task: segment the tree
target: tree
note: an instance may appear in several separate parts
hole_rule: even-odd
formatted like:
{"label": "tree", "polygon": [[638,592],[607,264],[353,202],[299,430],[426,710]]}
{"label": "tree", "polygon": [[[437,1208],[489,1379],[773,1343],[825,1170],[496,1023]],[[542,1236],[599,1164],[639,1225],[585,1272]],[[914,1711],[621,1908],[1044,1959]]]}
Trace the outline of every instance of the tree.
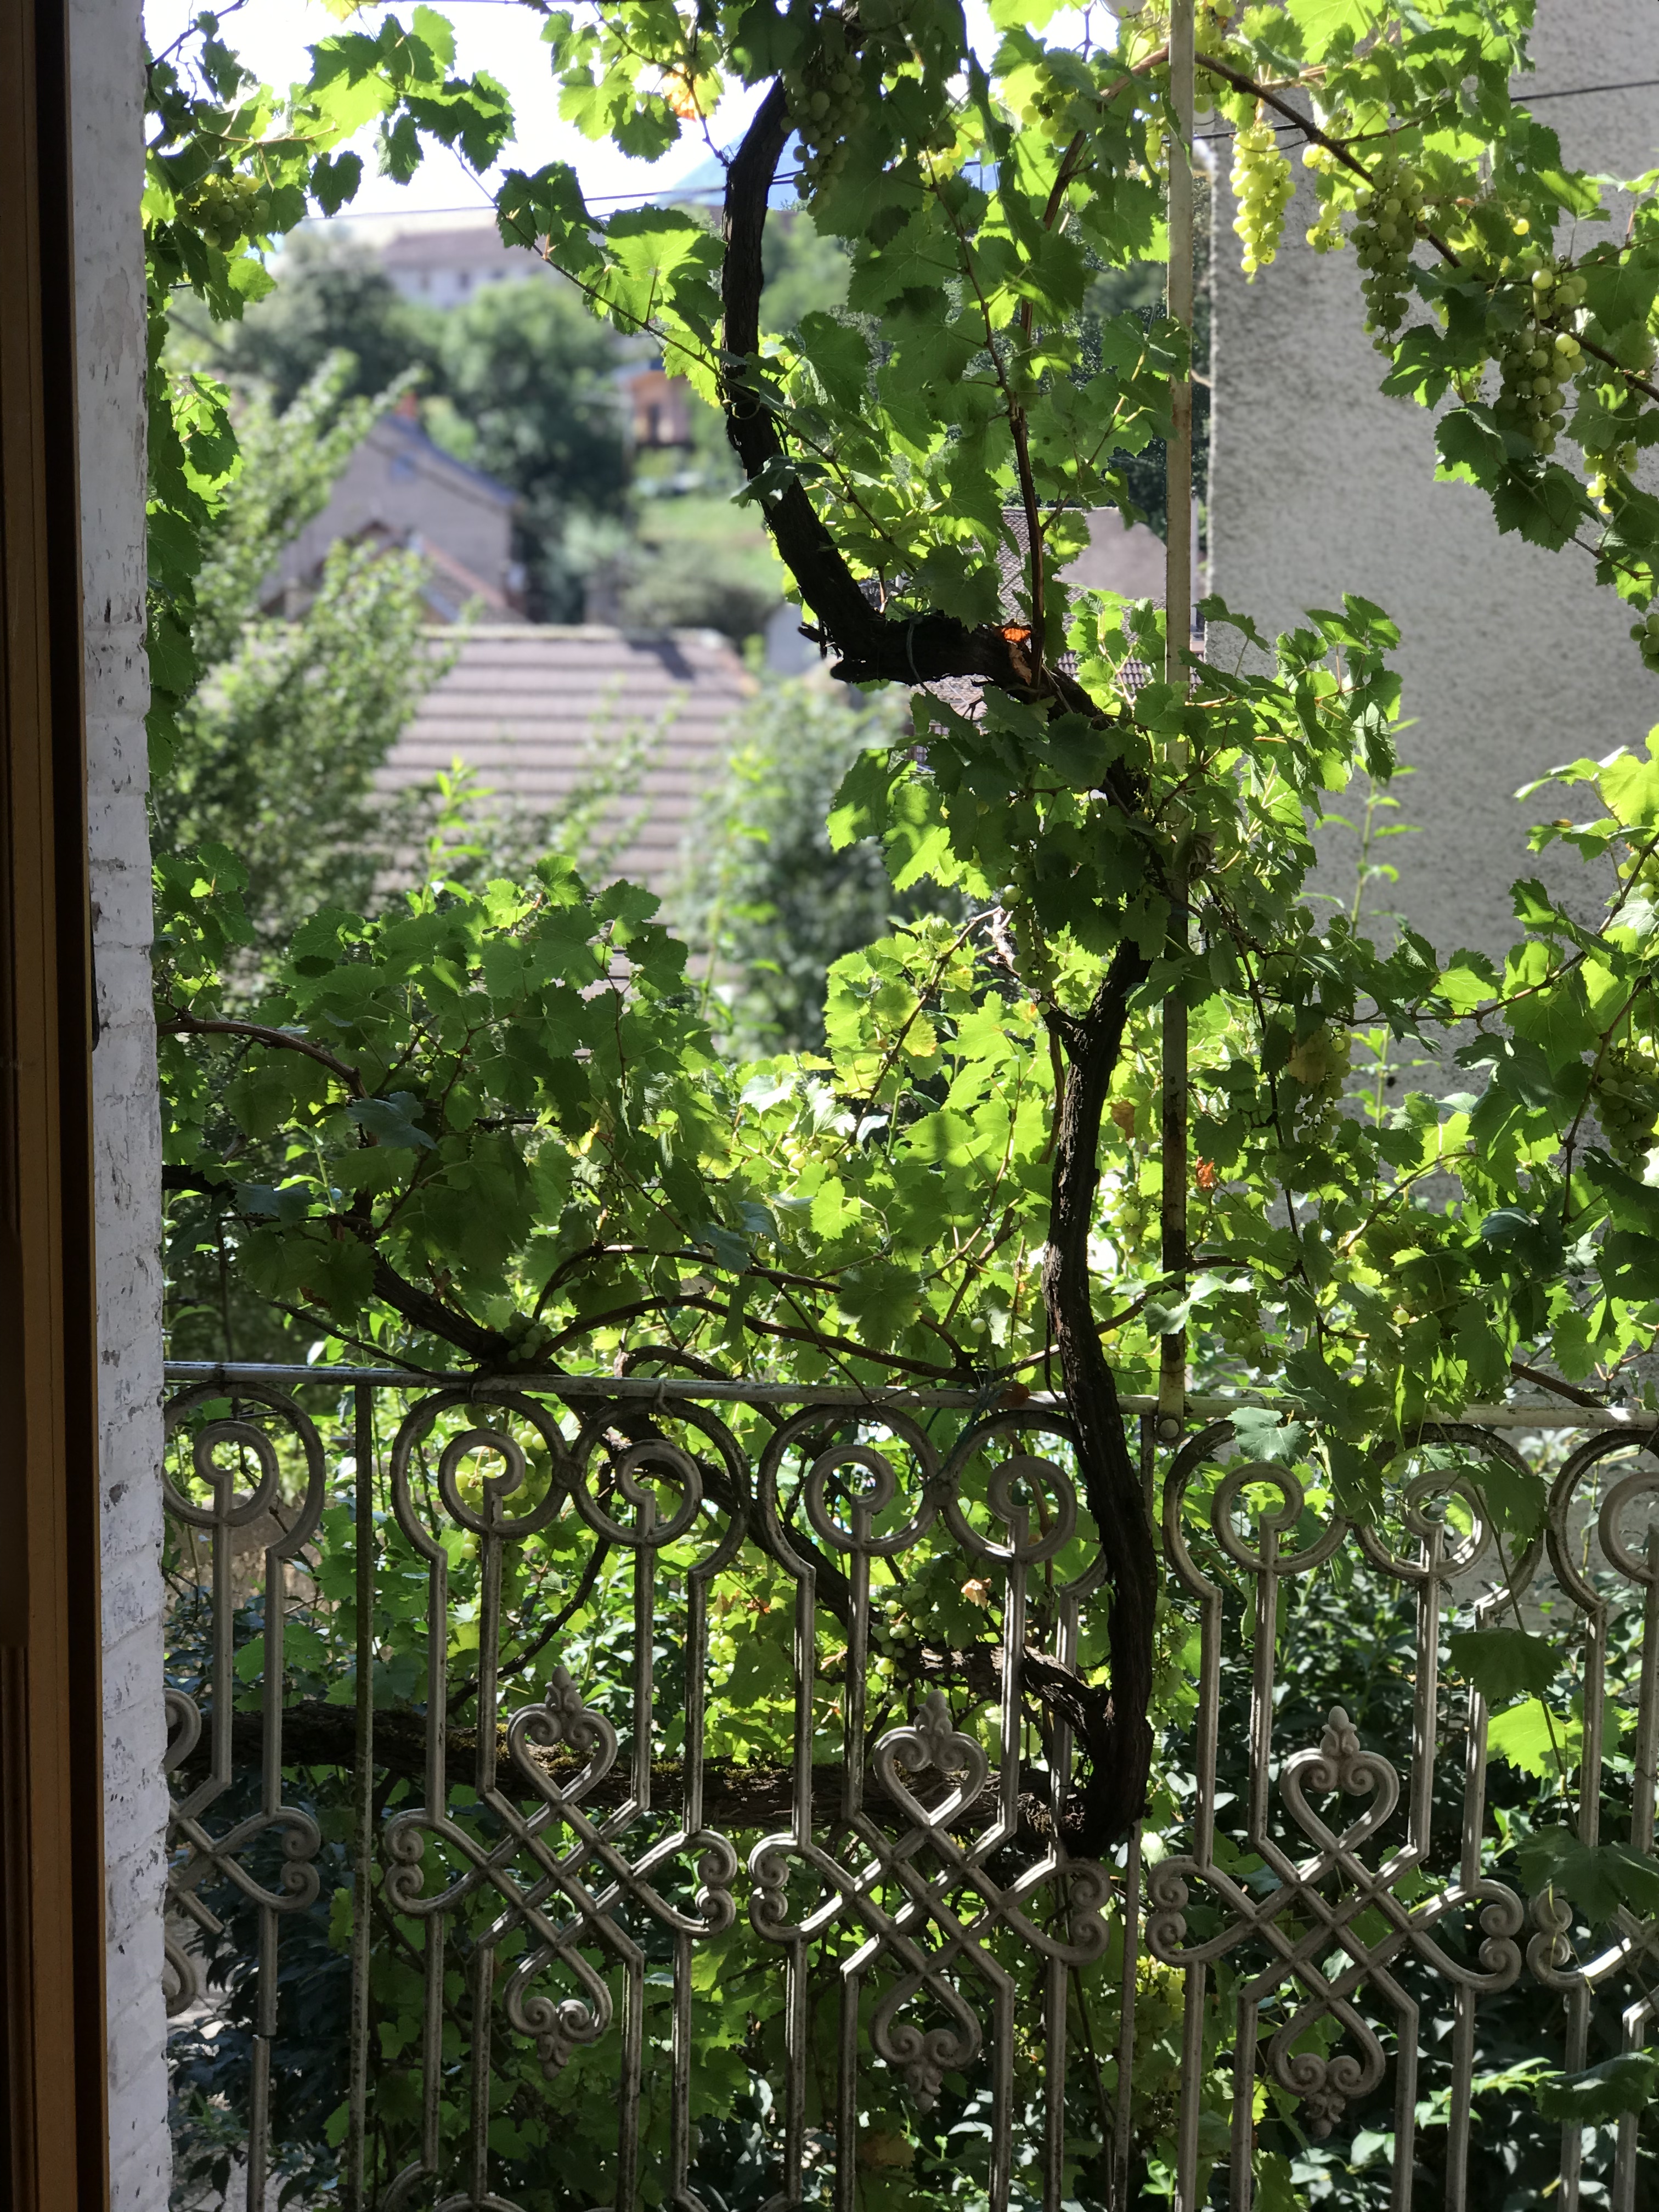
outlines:
{"label": "tree", "polygon": [[179,319],[180,329],[208,354],[216,373],[240,386],[256,380],[266,387],[274,407],[286,410],[331,360],[344,353],[349,360],[342,390],[354,398],[374,398],[415,369],[428,367],[434,349],[432,316],[404,302],[372,248],[349,237],[301,230],[286,245],[274,271],[275,286],[245,318],[228,324],[216,321],[188,295]]}
{"label": "tree", "polygon": [[770,683],[741,718],[720,782],[705,799],[692,834],[686,886],[673,903],[675,918],[705,975],[705,1000],[713,988],[731,1022],[723,1048],[739,1059],[822,1049],[829,972],[837,960],[883,938],[893,921],[916,915],[927,902],[915,893],[896,895],[879,846],[867,839],[836,850],[826,826],[838,787],[861,752],[890,746],[897,729],[896,702],[878,697],[857,714],[821,679],[808,678]]}
{"label": "tree", "polygon": [[[1195,665],[1149,610],[1072,599],[1057,578],[1089,509],[1124,495],[1111,459],[1165,429],[1188,373],[1187,332],[1127,314],[1102,326],[1100,369],[1082,380],[1076,331],[1095,264],[1146,260],[1163,197],[1146,148],[1174,129],[1163,32],[1145,15],[1088,60],[1012,29],[990,75],[964,69],[960,18],[936,7],[878,30],[830,11],[721,41],[688,21],[623,16],[556,33],[555,67],[639,113],[657,113],[642,67],[712,95],[722,69],[770,83],[729,172],[724,240],[673,209],[592,216],[567,168],[508,177],[501,216],[626,331],[647,331],[721,405],[754,501],[846,680],[915,686],[915,738],[856,763],[831,830],[885,839],[899,890],[928,876],[975,908],[961,931],[925,926],[836,969],[826,1020],[839,1108],[813,1140],[823,1228],[754,1214],[777,1174],[750,1164],[763,1130],[780,1139],[813,1086],[779,1078],[767,1113],[718,1113],[697,1030],[659,1026],[646,1060],[674,1097],[672,1170],[631,1168],[594,1059],[570,1103],[507,1043],[628,949],[631,993],[673,1000],[676,957],[637,902],[587,898],[565,878],[391,927],[328,918],[271,1000],[271,1032],[340,1019],[319,966],[394,994],[309,1062],[265,1199],[246,1215],[245,1261],[346,1326],[374,1299],[484,1362],[601,1350],[647,1322],[694,1350],[726,1328],[726,1305],[678,1279],[708,1263],[793,1285],[745,1307],[742,1358],[780,1341],[897,1375],[978,1372],[981,1334],[1010,1375],[1057,1359],[1115,1590],[1109,1670],[1084,1723],[1091,1775],[1073,1830],[1097,1850],[1139,1812],[1146,1785],[1155,1567],[1119,1392],[1195,1314],[1209,1372],[1284,1375],[1320,1418],[1343,1493],[1362,1495],[1370,1449],[1427,1409],[1499,1386],[1514,1358],[1614,1373],[1651,1335],[1644,1216],[1628,1168],[1587,1142],[1586,1115],[1617,1068],[1641,1080],[1652,1054],[1645,895],[1654,771],[1634,761],[1595,770],[1603,811],[1577,842],[1629,857],[1593,949],[1536,890],[1510,978],[1468,954],[1443,969],[1411,933],[1389,956],[1299,902],[1321,791],[1391,764],[1387,617],[1352,599],[1272,647],[1241,614],[1209,611],[1268,658],[1269,673]],[[1642,353],[1646,224],[1571,268],[1544,241],[1595,187],[1531,164],[1553,143],[1508,96],[1522,38],[1443,21],[1365,47],[1330,18],[1297,11],[1252,32],[1206,18],[1202,67],[1228,101],[1296,112],[1270,82],[1289,55],[1318,71],[1324,246],[1349,222],[1393,380],[1462,396],[1442,447],[1493,489],[1499,524],[1563,544],[1593,501],[1555,460],[1554,377],[1583,384],[1580,429],[1603,458],[1604,574],[1645,599],[1643,507],[1600,425],[1636,426],[1646,380],[1617,357]],[[881,338],[821,313],[764,348],[757,328],[765,210],[780,154],[798,125],[811,221],[852,247],[848,305]],[[1410,1103],[1379,1120],[1342,1110],[1346,1037],[1358,1025],[1406,1038],[1474,1018],[1489,1103],[1467,1124]],[[1108,1165],[1157,1126],[1156,1008],[1174,1000],[1194,1025],[1194,1143],[1207,1170],[1192,1231],[1161,1249],[1137,1174]],[[483,938],[566,944],[576,911],[592,914],[591,945],[563,953],[562,983],[507,984],[462,1043],[427,960],[483,961]],[[523,989],[531,994],[486,1053],[506,1124],[451,1127],[441,1100]],[[596,1213],[557,1164],[580,1131],[592,1189],[592,1131],[611,1129],[623,1183]],[[452,1176],[486,1174],[504,1212],[468,1205],[471,1260],[447,1249]],[[175,1041],[204,1035],[208,974],[171,978],[165,1022]],[[1448,40],[1476,90],[1479,128],[1438,119]],[[1018,1098],[1013,1117],[939,1123],[934,1074],[963,1097]],[[1012,502],[1029,523],[1014,604],[1000,583]],[[1462,1182],[1452,1211],[1425,1216],[1415,1193],[1431,1165]],[[285,1042],[258,1060],[259,1123],[283,1094]],[[1252,255],[1271,259],[1280,200],[1253,198]],[[1425,1255],[1392,1309],[1374,1286],[1403,1250]],[[208,1066],[176,1042],[173,1077],[196,1100]],[[984,687],[971,715],[927,688],[948,678]],[[1170,674],[1131,693],[1120,672],[1135,658]],[[1490,406],[1477,396],[1483,348],[1502,373]],[[1443,315],[1401,331],[1414,289]],[[1104,1236],[1117,1259],[1108,1283],[1089,1260]],[[921,1184],[887,1180],[914,1145]],[[1414,269],[1419,230],[1447,273]],[[886,1129],[878,1159],[847,1130]]]}
{"label": "tree", "polygon": [[420,555],[343,544],[331,550],[310,604],[296,623],[262,612],[277,554],[325,505],[334,479],[374,421],[375,403],[344,398],[351,362],[332,356],[280,414],[261,393],[250,398],[236,422],[241,466],[228,484],[206,538],[198,585],[197,647],[210,673],[180,711],[167,774],[156,781],[152,803],[155,848],[163,856],[207,845],[247,853],[245,912],[256,945],[269,950],[329,898],[372,905],[378,884],[424,835],[422,803],[376,791],[374,778],[399,733],[447,664],[426,635]]}
{"label": "tree", "polygon": [[[764,90],[730,170],[722,236],[676,210],[595,216],[563,166],[509,176],[499,197],[503,235],[540,252],[625,332],[647,335],[718,404],[758,510],[843,681],[911,691],[911,729],[854,762],[830,820],[836,844],[879,836],[898,892],[927,880],[965,902],[960,924],[923,916],[831,969],[823,1054],[726,1067],[649,899],[551,861],[520,884],[433,884],[395,919],[328,910],[301,931],[255,1012],[227,1006],[221,953],[237,927],[234,871],[206,864],[167,885],[173,951],[159,979],[171,1150],[179,1176],[226,1197],[238,1269],[337,1340],[550,1378],[642,1358],[731,1373],[971,1382],[991,1401],[1057,1374],[1110,1605],[1093,1607],[1078,1668],[1037,1681],[1036,1730],[1073,1730],[1084,1773],[1048,1810],[1073,1850],[1098,1856],[1173,1787],[1154,1766],[1158,1574],[1121,1396],[1167,1379],[1293,1393],[1311,1462],[1346,1513],[1376,1515],[1383,1470],[1430,1417],[1502,1392],[1514,1372],[1625,1395],[1659,1322],[1652,1186],[1659,1067],[1654,996],[1659,753],[1578,763],[1588,814],[1545,832],[1611,866],[1615,888],[1595,929],[1522,884],[1517,945],[1503,967],[1403,934],[1389,950],[1305,902],[1312,821],[1358,769],[1386,779],[1398,694],[1386,613],[1349,596],[1275,641],[1212,602],[1227,648],[1195,665],[1152,607],[1071,594],[1059,580],[1086,511],[1127,496],[1118,456],[1176,435],[1189,399],[1189,330],[1174,317],[1109,316],[1088,357],[1082,322],[1096,276],[1154,257],[1184,123],[1166,15],[1148,7],[1085,55],[1008,14],[988,64],[945,0],[679,15],[641,3],[550,19],[553,59],[572,110],[633,150],[665,144],[732,78]],[[1659,208],[1648,198],[1605,240],[1587,227],[1601,198],[1509,90],[1526,61],[1524,3],[1375,10],[1293,0],[1284,10],[1200,9],[1199,66],[1237,124],[1250,258],[1271,263],[1286,197],[1272,114],[1310,142],[1322,201],[1316,249],[1354,246],[1389,386],[1437,404],[1444,465],[1489,491],[1498,526],[1559,549],[1589,532],[1599,576],[1640,610],[1637,648],[1659,665],[1659,512],[1629,472],[1659,428],[1650,322],[1659,283]],[[810,219],[851,251],[847,317],[807,312],[786,341],[760,336],[764,211],[790,131],[800,131]],[[906,1589],[908,1683],[944,1679],[977,1711],[991,1661],[939,1557]],[[1479,1091],[1453,1100],[1359,1089],[1348,1073],[1356,1038],[1382,1063],[1417,1045],[1453,1052]],[[1535,1525],[1543,1482],[1516,1477],[1518,1520]],[[1471,1678],[1498,1689],[1491,1646]]]}
{"label": "tree", "polygon": [[435,395],[447,404],[428,413],[428,428],[451,450],[520,494],[517,535],[527,575],[526,611],[540,622],[581,620],[586,559],[578,523],[600,517],[620,518],[625,508],[628,472],[616,343],[567,284],[532,281],[486,287],[463,307],[433,317],[429,337]]}

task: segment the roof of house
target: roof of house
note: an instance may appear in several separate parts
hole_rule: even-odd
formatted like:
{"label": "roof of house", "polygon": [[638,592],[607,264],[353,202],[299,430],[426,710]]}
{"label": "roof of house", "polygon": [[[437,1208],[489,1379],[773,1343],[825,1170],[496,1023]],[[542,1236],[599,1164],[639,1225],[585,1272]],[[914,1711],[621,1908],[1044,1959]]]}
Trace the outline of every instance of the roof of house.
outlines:
{"label": "roof of house", "polygon": [[482,499],[486,504],[508,511],[518,504],[519,494],[485,471],[459,459],[438,445],[429,435],[419,420],[395,408],[377,419],[366,435],[365,444],[386,447],[410,460],[420,471]]}
{"label": "roof of house", "polygon": [[523,248],[504,243],[493,210],[483,210],[477,218],[438,227],[411,222],[378,241],[378,252],[383,266],[388,269],[472,265],[518,257],[512,265],[532,271],[538,264]]}
{"label": "roof of house", "polygon": [[641,634],[599,625],[474,627],[461,638],[454,664],[428,694],[380,772],[383,783],[395,787],[429,781],[461,760],[507,805],[550,812],[640,740],[647,759],[635,787],[611,803],[611,818],[633,825],[606,873],[628,877],[663,896],[682,872],[684,848],[698,802],[719,774],[736,716],[757,688],[738,653],[726,637],[704,629]]}
{"label": "roof of house", "polygon": [[[430,620],[446,626],[460,622],[470,609],[494,623],[519,626],[522,620],[507,591],[475,570],[418,531],[398,533],[377,520],[357,532],[354,543],[371,544],[386,552],[394,550],[418,554],[427,570],[422,594]],[[310,574],[294,580],[304,586],[314,585],[322,573],[324,560],[318,561]]]}

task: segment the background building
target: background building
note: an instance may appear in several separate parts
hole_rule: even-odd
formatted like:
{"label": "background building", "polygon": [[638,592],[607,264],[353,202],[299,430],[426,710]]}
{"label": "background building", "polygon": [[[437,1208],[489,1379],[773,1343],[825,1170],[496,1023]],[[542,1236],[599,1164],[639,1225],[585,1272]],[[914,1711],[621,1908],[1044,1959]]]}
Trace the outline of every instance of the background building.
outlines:
{"label": "background building", "polygon": [[[1400,908],[1441,947],[1505,948],[1511,938],[1509,884],[1524,872],[1571,881],[1578,864],[1528,854],[1528,823],[1576,811],[1559,788],[1517,806],[1511,794],[1556,763],[1641,741],[1659,716],[1659,678],[1644,669],[1628,637],[1631,614],[1610,591],[1595,587],[1589,556],[1571,548],[1558,555],[1495,536],[1486,497],[1468,484],[1435,483],[1434,414],[1378,392],[1382,365],[1364,331],[1358,269],[1351,252],[1316,258],[1302,244],[1313,203],[1304,184],[1289,213],[1280,259],[1250,284],[1240,274],[1230,188],[1231,138],[1217,139],[1209,570],[1211,588],[1272,630],[1348,590],[1376,600],[1401,624],[1406,731],[1401,752],[1419,771],[1397,793],[1419,834],[1390,843]],[[1659,160],[1659,12],[1646,0],[1541,0],[1534,47],[1536,115],[1558,131],[1568,164],[1633,178]]]}
{"label": "background building", "polygon": [[393,221],[349,225],[349,234],[374,246],[382,267],[403,298],[415,304],[441,307],[461,306],[492,284],[530,279],[556,282],[550,269],[531,253],[503,244],[492,211],[482,209],[478,216],[440,223],[428,221]]}
{"label": "background building", "polygon": [[405,547],[422,554],[428,568],[428,601],[434,621],[454,623],[468,607],[493,623],[520,619],[521,570],[511,550],[515,494],[487,475],[456,459],[434,443],[419,422],[413,392],[398,407],[376,422],[336,481],[327,504],[284,550],[268,586],[271,611],[296,615],[307,598],[331,546],[340,541],[373,541],[387,548]]}

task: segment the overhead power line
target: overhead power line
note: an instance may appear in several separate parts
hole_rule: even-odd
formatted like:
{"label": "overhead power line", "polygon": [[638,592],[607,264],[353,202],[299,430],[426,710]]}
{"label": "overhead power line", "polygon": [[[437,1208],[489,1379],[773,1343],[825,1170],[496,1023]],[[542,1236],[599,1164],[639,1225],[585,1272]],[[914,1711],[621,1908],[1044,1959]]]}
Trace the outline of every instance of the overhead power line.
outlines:
{"label": "overhead power line", "polygon": [[[585,195],[587,206],[622,205],[633,202],[646,205],[659,198],[682,200],[720,197],[724,191],[723,182],[702,185],[666,186],[620,193]],[[485,210],[476,204],[434,209],[413,209],[402,212],[341,210],[334,215],[310,220],[325,222],[380,221],[403,223],[483,214]],[[1542,101],[1659,88],[1659,77],[1529,92],[1517,96],[1516,105],[1529,106]],[[1197,143],[1222,143],[1237,135],[1233,130],[1194,133]],[[523,4],[523,0],[459,0],[459,4]],[[1279,135],[1295,132],[1296,125],[1281,121],[1273,126]],[[798,174],[775,178],[775,185],[799,182]]]}
{"label": "overhead power line", "polygon": [[[1659,88],[1659,77],[1516,94],[1516,105],[1528,107],[1540,101]],[[1216,143],[1231,138],[1237,132],[1231,129],[1219,131],[1194,134],[1202,143]],[[1278,135],[1296,132],[1297,126],[1288,122],[1274,122],[1272,126]]]}

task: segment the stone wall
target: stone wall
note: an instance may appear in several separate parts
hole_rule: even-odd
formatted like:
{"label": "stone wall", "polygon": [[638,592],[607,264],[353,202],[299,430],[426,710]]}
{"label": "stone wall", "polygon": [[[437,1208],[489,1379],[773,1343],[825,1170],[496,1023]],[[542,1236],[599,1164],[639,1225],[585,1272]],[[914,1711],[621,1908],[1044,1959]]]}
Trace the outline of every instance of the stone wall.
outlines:
{"label": "stone wall", "polygon": [[108,2033],[112,2212],[165,2212],[169,2191],[161,1909],[167,1797],[160,1765],[166,1737],[161,1697],[160,1136],[149,971],[151,911],[146,809],[144,607],[144,280],[139,205],[143,175],[140,0],[70,0],[71,67],[91,880],[100,1035],[94,1058],[102,1511]]}
{"label": "stone wall", "polygon": [[[1280,628],[1347,590],[1378,601],[1401,625],[1407,730],[1401,753],[1419,771],[1396,790],[1419,835],[1393,841],[1386,857],[1401,870],[1396,902],[1437,945],[1503,948],[1513,935],[1508,884],[1519,874],[1541,872],[1525,848],[1528,821],[1578,809],[1556,788],[1519,807],[1515,790],[1560,762],[1640,741],[1659,717],[1659,677],[1644,672],[1627,636],[1631,615],[1609,591],[1595,589],[1587,555],[1547,552],[1497,535],[1486,498],[1469,485],[1434,483],[1434,417],[1411,402],[1380,396],[1381,362],[1364,331],[1352,253],[1316,258],[1303,244],[1312,196],[1299,191],[1279,261],[1249,284],[1239,271],[1225,142],[1217,145],[1210,587],[1267,627]],[[1574,96],[1538,100],[1534,112],[1559,131],[1566,160],[1594,170],[1634,176],[1659,161],[1659,92],[1575,90],[1659,77],[1659,10],[1648,0],[1540,0],[1531,90]],[[1577,866],[1570,860],[1547,871],[1561,884]],[[1332,889],[1346,887],[1333,860]]]}

